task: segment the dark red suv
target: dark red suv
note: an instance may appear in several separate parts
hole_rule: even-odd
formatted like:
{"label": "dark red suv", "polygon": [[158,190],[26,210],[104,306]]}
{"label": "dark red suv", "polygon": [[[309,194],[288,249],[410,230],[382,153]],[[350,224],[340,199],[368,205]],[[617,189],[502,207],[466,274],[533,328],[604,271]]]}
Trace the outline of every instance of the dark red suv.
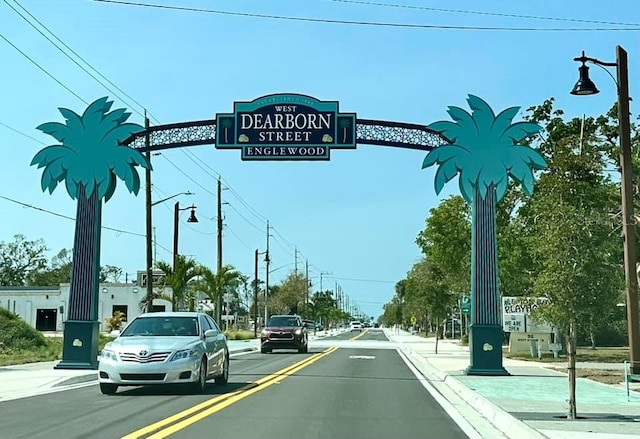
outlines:
{"label": "dark red suv", "polygon": [[268,353],[275,349],[297,349],[299,353],[304,353],[308,352],[308,338],[306,326],[300,317],[295,315],[274,315],[269,319],[266,326],[261,333],[261,353]]}

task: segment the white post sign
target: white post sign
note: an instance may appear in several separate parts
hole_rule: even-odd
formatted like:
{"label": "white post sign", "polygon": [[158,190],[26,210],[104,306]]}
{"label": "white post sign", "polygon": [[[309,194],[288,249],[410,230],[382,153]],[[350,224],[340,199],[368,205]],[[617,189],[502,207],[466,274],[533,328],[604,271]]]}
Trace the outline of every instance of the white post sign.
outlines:
{"label": "white post sign", "polygon": [[503,331],[508,332],[545,333],[549,333],[553,332],[553,328],[549,325],[543,322],[537,322],[532,319],[530,314],[542,304],[550,300],[542,297],[533,298],[525,297],[502,297],[503,323]]}

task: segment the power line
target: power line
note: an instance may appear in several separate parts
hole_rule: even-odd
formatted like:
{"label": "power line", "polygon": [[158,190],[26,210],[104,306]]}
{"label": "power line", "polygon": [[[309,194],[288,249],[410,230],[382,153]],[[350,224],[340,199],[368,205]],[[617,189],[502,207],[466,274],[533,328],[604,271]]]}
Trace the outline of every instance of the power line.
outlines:
{"label": "power line", "polygon": [[108,3],[126,6],[132,6],[189,12],[194,12],[223,15],[278,20],[331,24],[379,27],[406,28],[440,30],[462,30],[485,31],[526,31],[530,32],[539,31],[569,32],[584,31],[640,31],[640,28],[545,28],[523,27],[507,27],[473,26],[443,25],[398,23],[363,21],[358,21],[301,17],[237,12],[208,9],[189,7],[184,7],[115,0],[92,0],[96,2]]}
{"label": "power line", "polygon": [[[82,65],[35,25],[26,17],[6,0],[3,1],[18,15],[42,36],[48,41],[70,60],[80,68],[105,89],[123,101],[128,104],[120,95],[107,86]],[[83,62],[117,89],[139,106],[144,109],[144,107],[134,99],[106,78],[83,58],[79,55],[65,43],[53,32],[34,16],[16,0],[13,1],[36,22],[57,40],[66,48]],[[144,113],[139,111],[134,108],[133,111],[144,117]]]}
{"label": "power line", "polygon": [[[22,206],[28,208],[32,209],[52,215],[58,217],[73,221],[77,220],[76,218],[56,212],[52,211],[36,206],[2,195],[0,195],[0,198],[5,200]],[[145,234],[115,228],[106,226],[101,226],[102,229],[112,231],[120,234],[124,234],[134,236],[143,237],[147,238]],[[157,246],[170,253],[171,253],[168,249],[160,245]]]}
{"label": "power line", "polygon": [[358,278],[338,277],[331,275],[330,275],[326,277],[328,277],[339,280],[348,281],[364,282],[379,283],[397,283],[397,281],[389,280],[384,280],[368,279]]}
{"label": "power line", "polygon": [[46,145],[46,143],[19,130],[8,125],[4,123],[0,122],[0,125],[14,132],[32,140],[43,145]]}
{"label": "power line", "polygon": [[339,3],[396,8],[419,10],[424,10],[438,12],[442,12],[462,14],[478,15],[526,19],[554,21],[612,25],[631,26],[640,26],[638,23],[632,23],[616,22],[582,19],[573,18],[551,17],[526,15],[505,13],[465,10],[450,9],[422,6],[396,4],[354,0],[324,0]]}
{"label": "power line", "polygon": [[54,76],[24,52],[14,44],[2,34],[0,32],[0,37],[39,69],[70,93],[81,101],[87,105],[89,105],[89,103],[77,94],[70,88]]}

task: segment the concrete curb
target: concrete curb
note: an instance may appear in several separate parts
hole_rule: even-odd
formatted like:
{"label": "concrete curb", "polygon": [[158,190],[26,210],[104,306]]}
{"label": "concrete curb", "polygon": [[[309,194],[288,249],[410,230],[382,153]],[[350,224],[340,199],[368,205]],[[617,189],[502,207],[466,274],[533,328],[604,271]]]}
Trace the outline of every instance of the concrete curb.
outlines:
{"label": "concrete curb", "polygon": [[[426,359],[419,355],[413,352],[409,346],[405,346],[404,350],[414,365],[422,365],[417,369],[424,373],[425,369],[429,372],[424,377],[430,381],[435,381],[440,382],[445,385],[456,394],[470,407],[486,419],[506,436],[512,439],[520,439],[524,438],[533,439],[549,439],[549,437],[508,413],[495,404],[466,386],[450,374],[437,368]],[[455,405],[454,401],[450,401]]]}

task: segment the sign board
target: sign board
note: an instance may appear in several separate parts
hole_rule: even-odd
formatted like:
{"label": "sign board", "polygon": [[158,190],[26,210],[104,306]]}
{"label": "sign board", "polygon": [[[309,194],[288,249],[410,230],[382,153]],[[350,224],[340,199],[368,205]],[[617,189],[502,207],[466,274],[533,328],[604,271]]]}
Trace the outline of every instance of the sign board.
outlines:
{"label": "sign board", "polygon": [[335,101],[321,101],[309,96],[297,94],[274,94],[258,98],[249,102],[235,102],[233,113],[216,113],[216,139],[215,148],[220,149],[241,149],[241,160],[329,160],[331,149],[356,149],[356,113],[339,113],[339,103]]}
{"label": "sign board", "polygon": [[224,303],[225,302],[232,302],[234,301],[234,297],[233,294],[227,293],[226,292],[223,296]]}
{"label": "sign board", "polygon": [[462,296],[460,302],[460,308],[462,313],[465,314],[470,314],[471,306],[471,301],[469,296]]}
{"label": "sign board", "polygon": [[512,353],[531,352],[531,340],[536,341],[538,345],[543,352],[548,352],[550,349],[551,333],[511,333],[509,340],[509,352]]}
{"label": "sign board", "polygon": [[526,297],[502,297],[502,310],[503,332],[512,332],[535,333],[539,334],[544,333],[552,333],[554,328],[543,322],[534,321],[530,314],[542,304],[550,300],[543,297],[534,298]]}
{"label": "sign board", "polygon": [[525,326],[526,315],[521,315],[511,314],[506,317],[503,321],[503,332],[525,332]]}

